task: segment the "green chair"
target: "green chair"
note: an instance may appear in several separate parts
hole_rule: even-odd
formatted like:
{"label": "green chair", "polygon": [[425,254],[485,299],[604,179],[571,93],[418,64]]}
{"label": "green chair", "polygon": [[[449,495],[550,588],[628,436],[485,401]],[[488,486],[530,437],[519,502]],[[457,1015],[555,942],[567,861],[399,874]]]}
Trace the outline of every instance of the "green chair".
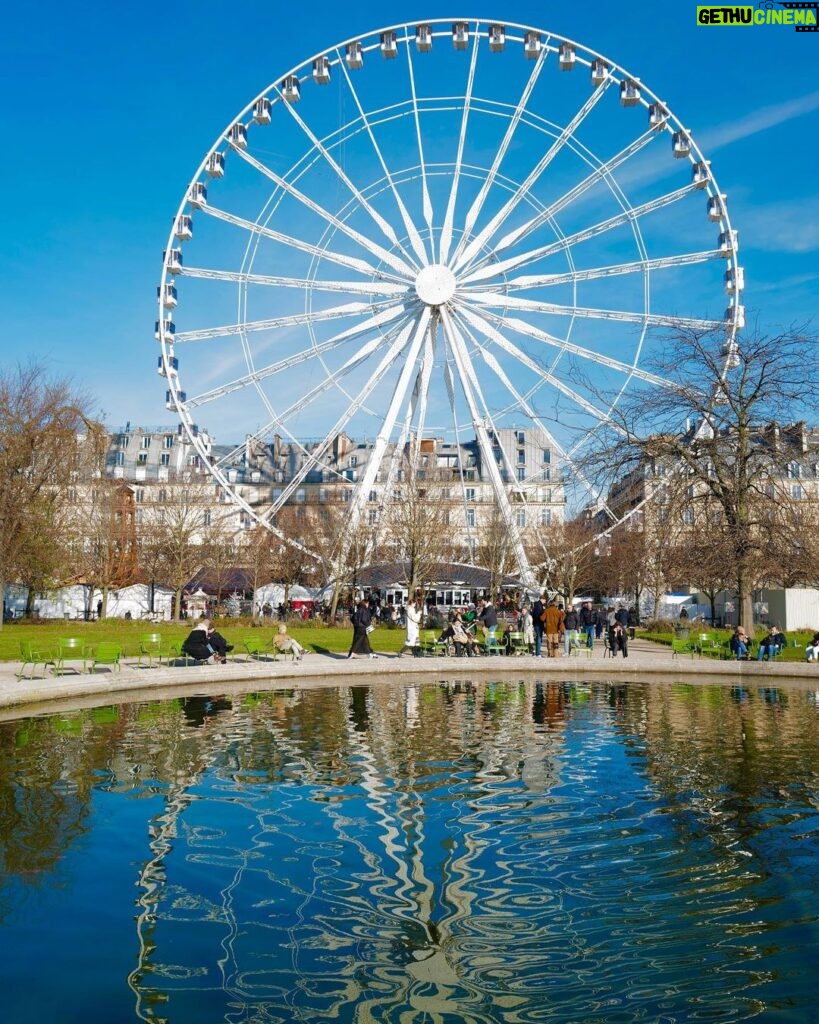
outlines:
{"label": "green chair", "polygon": [[259,637],[251,637],[243,642],[244,647],[247,655],[245,660],[270,661],[277,661],[278,649],[267,644]]}
{"label": "green chair", "polygon": [[[86,672],[89,650],[84,641],[78,638],[59,638],[58,643],[58,650],[55,662],[55,674],[62,675],[66,669],[66,661],[80,661],[82,665],[82,673]],[[74,667],[74,671],[79,674],[80,670]]]}
{"label": "green chair", "polygon": [[687,638],[673,638],[671,643],[672,655],[672,659],[682,654],[690,654],[692,661],[697,650],[696,646]]}
{"label": "green chair", "polygon": [[[43,664],[43,674],[42,678],[46,678],[46,669],[50,666],[56,668],[54,653],[50,649],[37,647],[31,641],[23,641],[19,644],[22,664],[16,675],[18,679],[35,677],[36,666]],[[24,675],[27,665],[31,665],[31,672],[29,676]]]}
{"label": "green chair", "polygon": [[508,653],[511,655],[524,655],[529,653],[528,645],[524,641],[523,633],[518,631],[513,631],[507,634],[508,642]]}
{"label": "green chair", "polygon": [[115,667],[119,671],[121,671],[121,646],[116,643],[108,641],[102,641],[97,644],[91,659],[91,666],[90,671],[94,673],[98,665]]}
{"label": "green chair", "polygon": [[148,668],[152,667],[155,660],[161,667],[163,659],[167,662],[174,658],[178,657],[178,647],[164,642],[162,634],[158,633],[145,634],[139,638],[140,649],[138,661],[138,667],[142,667],[143,659],[147,658]]}
{"label": "green chair", "polygon": [[504,648],[501,642],[496,635],[491,634],[487,634],[483,643],[484,654],[488,656],[492,654],[500,655],[504,653]]}
{"label": "green chair", "polygon": [[422,656],[446,656],[448,653],[448,644],[444,641],[440,641],[436,635],[435,631],[429,630],[425,630],[420,633],[418,646]]}

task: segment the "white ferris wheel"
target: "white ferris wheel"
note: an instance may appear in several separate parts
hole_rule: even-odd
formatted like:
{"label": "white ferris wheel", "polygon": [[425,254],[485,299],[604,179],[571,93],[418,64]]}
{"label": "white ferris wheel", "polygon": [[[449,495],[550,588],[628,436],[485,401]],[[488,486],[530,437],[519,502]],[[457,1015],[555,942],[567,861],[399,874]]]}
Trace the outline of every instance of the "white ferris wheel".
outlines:
{"label": "white ferris wheel", "polygon": [[[727,366],[744,316],[737,239],[708,161],[664,101],[608,58],[541,29],[474,19],[397,25],[335,45],[282,74],[239,113],[204,157],[179,206],[164,257],[159,293],[159,371],[167,380],[166,401],[213,475],[237,504],[266,526],[312,474],[342,475],[331,455],[338,434],[370,442],[367,469],[350,479],[349,529],[355,529],[377,481],[385,494],[397,471],[396,454],[426,437],[476,442],[523,576],[530,576],[513,503],[527,500],[542,479],[542,466],[506,467],[492,442],[503,427],[534,431],[554,453],[566,486],[580,503],[604,501],[578,467],[630,385],[668,386],[649,369],[651,358],[683,328],[725,328]],[[300,454],[286,483],[261,504],[247,503],[227,471],[249,439],[265,445],[282,437]],[[210,433],[238,441],[235,451],[211,463],[197,425],[206,420]]]}

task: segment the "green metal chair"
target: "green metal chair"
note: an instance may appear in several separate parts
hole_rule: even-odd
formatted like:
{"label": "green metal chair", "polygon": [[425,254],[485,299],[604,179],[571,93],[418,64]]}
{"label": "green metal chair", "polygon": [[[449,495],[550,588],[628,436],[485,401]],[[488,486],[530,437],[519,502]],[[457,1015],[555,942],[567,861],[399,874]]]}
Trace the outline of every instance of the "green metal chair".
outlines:
{"label": "green metal chair", "polygon": [[143,659],[147,658],[148,668],[152,667],[155,660],[161,667],[163,659],[167,662],[179,656],[177,646],[166,643],[160,633],[145,634],[139,638],[140,649],[138,661],[138,667],[142,667]]}
{"label": "green metal chair", "polygon": [[[62,675],[66,669],[66,661],[80,661],[82,665],[82,673],[86,673],[89,648],[83,640],[78,638],[59,638],[58,643],[58,650],[55,662],[55,674]],[[80,670],[74,667],[74,671],[79,674]]]}
{"label": "green metal chair", "polygon": [[672,659],[682,654],[690,654],[692,661],[697,651],[696,645],[687,638],[673,638],[671,643],[672,655]]}
{"label": "green metal chair", "polygon": [[122,650],[120,645],[116,643],[108,641],[102,641],[97,644],[91,659],[91,665],[90,672],[95,672],[97,666],[110,666],[115,667],[117,671],[121,671],[121,660]]}
{"label": "green metal chair", "polygon": [[501,655],[504,653],[503,645],[496,635],[491,634],[487,634],[483,643],[484,654],[488,656],[492,654]]}
{"label": "green metal chair", "polygon": [[522,655],[530,653],[528,647],[524,641],[523,633],[519,631],[513,631],[508,634],[509,655]]}
{"label": "green metal chair", "polygon": [[[54,653],[51,649],[38,647],[29,641],[21,641],[20,650],[22,664],[16,675],[17,679],[28,678],[34,678],[37,666],[43,664],[43,674],[42,678],[46,678],[46,671],[49,665],[56,668],[56,663]],[[25,671],[28,665],[32,666],[30,675],[26,676]]]}
{"label": "green metal chair", "polygon": [[243,644],[247,655],[246,660],[271,661],[277,661],[278,652],[277,648],[271,646],[263,641],[261,637],[252,637],[245,640]]}
{"label": "green metal chair", "polygon": [[448,644],[444,641],[440,641],[436,635],[435,631],[429,630],[425,630],[420,633],[418,646],[422,656],[446,656],[448,653]]}

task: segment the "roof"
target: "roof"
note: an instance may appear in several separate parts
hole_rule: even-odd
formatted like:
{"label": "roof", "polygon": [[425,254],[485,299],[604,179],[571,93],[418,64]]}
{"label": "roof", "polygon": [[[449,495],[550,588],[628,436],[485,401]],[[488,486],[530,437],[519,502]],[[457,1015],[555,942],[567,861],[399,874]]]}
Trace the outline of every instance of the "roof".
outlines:
{"label": "roof", "polygon": [[[423,582],[429,587],[439,588],[452,586],[470,589],[486,589],[490,586],[491,571],[485,568],[461,563],[443,562],[437,565],[434,572]],[[409,566],[402,562],[387,562],[374,564],[364,568],[357,574],[357,581],[360,586],[379,589],[407,585]],[[524,583],[517,577],[507,575],[501,578],[501,587],[524,588]]]}

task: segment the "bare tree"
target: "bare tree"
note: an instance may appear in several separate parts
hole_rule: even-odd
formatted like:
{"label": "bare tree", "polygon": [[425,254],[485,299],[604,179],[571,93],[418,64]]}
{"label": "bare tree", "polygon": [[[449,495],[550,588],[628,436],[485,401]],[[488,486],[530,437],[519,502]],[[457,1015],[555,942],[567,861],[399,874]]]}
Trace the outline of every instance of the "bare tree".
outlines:
{"label": "bare tree", "polygon": [[75,469],[76,459],[82,441],[99,427],[89,417],[90,397],[76,389],[70,380],[50,377],[43,365],[31,363],[0,374],[0,594],[4,595],[6,583],[25,574],[25,564],[31,565],[33,560],[45,564],[54,539],[48,532],[38,532],[38,527],[54,520],[55,512],[67,499],[67,486]]}
{"label": "bare tree", "polygon": [[540,567],[545,588],[561,595],[568,606],[577,592],[596,587],[595,570],[597,564],[596,547],[592,525],[583,521],[564,522],[560,521],[546,527],[530,528],[525,535],[524,543],[532,564]]}
{"label": "bare tree", "polygon": [[144,524],[143,535],[153,548],[157,577],[174,590],[174,618],[181,618],[181,601],[184,588],[201,566],[203,558],[202,544],[204,532],[212,518],[212,492],[200,479],[183,477],[168,484],[165,501],[153,511],[149,522]]}
{"label": "bare tree", "polygon": [[736,589],[741,620],[750,626],[753,621],[752,598],[756,552],[762,529],[782,502],[777,490],[769,487],[770,480],[785,473],[786,447],[777,443],[775,423],[790,422],[797,414],[816,411],[815,389],[805,386],[806,370],[815,360],[816,340],[803,330],[794,329],[772,337],[748,332],[737,346],[721,332],[682,331],[649,368],[666,382],[662,388],[653,383],[637,387],[613,410],[610,424],[600,429],[594,456],[585,466],[588,473],[603,465],[611,475],[652,460],[663,463],[689,478],[719,512],[731,569],[732,587]]}

